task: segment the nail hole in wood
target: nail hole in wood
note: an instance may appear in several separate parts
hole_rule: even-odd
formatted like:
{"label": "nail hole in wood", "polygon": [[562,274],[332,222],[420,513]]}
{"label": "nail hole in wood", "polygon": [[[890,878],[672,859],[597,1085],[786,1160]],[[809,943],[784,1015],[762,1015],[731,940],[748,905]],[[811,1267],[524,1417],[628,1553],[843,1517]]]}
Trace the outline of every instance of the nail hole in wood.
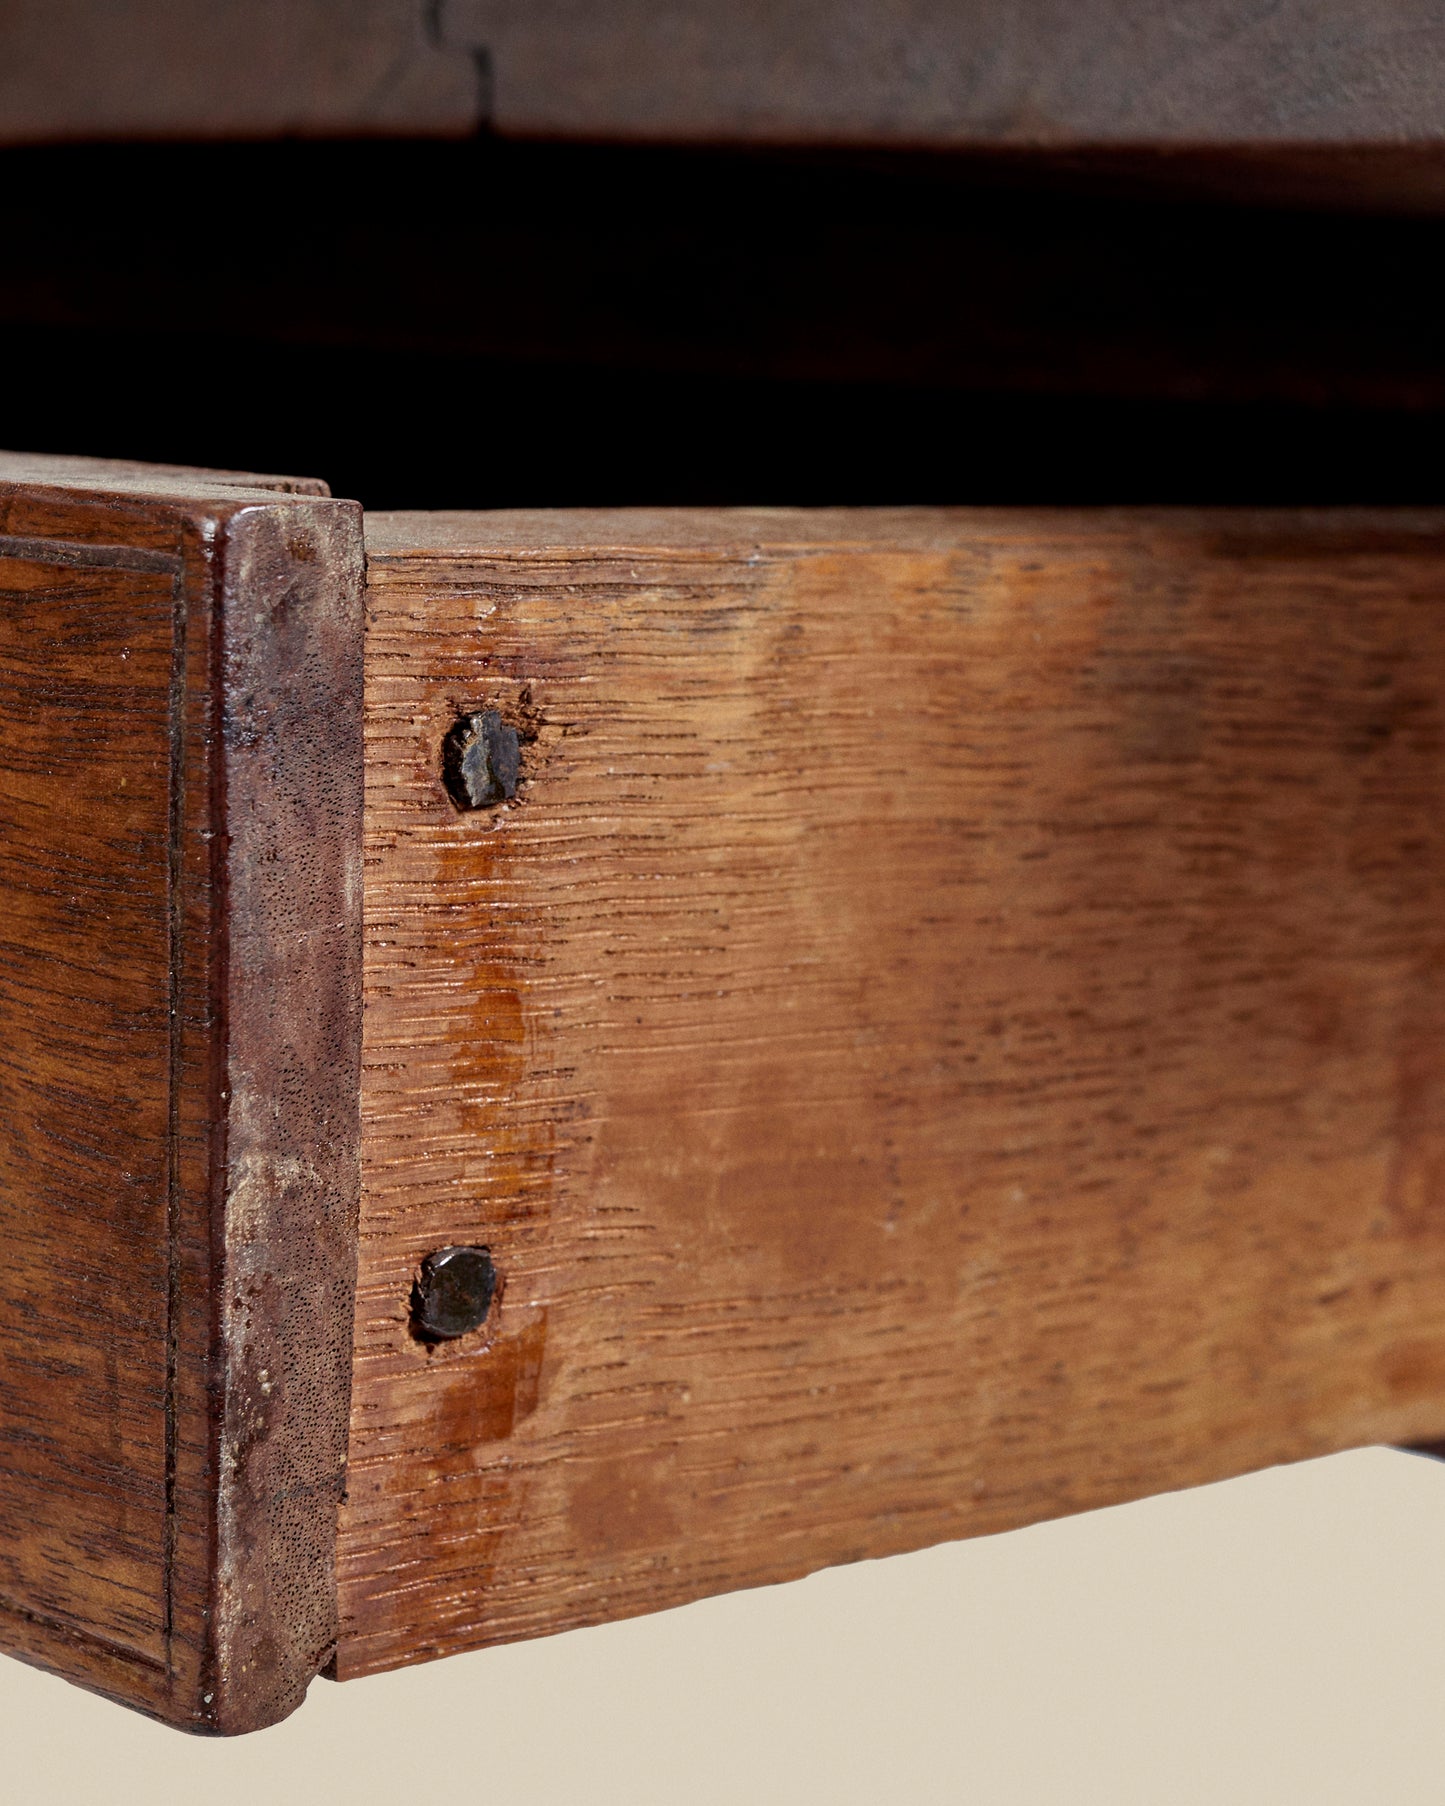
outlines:
{"label": "nail hole in wood", "polygon": [[519,732],[492,708],[461,717],[451,729],[443,744],[443,778],[452,802],[461,810],[471,810],[493,807],[514,797],[520,780],[521,754]]}

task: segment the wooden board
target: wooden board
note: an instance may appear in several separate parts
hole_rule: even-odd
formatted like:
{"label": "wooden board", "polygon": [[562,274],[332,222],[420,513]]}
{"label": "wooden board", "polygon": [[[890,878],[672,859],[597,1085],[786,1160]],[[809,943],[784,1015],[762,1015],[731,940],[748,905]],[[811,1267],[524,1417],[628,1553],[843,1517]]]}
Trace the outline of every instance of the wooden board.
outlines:
{"label": "wooden board", "polygon": [[0,18],[0,142],[21,143],[83,138],[244,138],[325,133],[465,133],[475,129],[485,101],[476,61],[469,51],[440,43],[423,0],[210,0],[201,8],[176,0],[128,0],[122,8],[96,0],[10,0]]}
{"label": "wooden board", "polygon": [[[338,1556],[341,1676],[629,1613],[1367,1442],[1445,1435],[1445,611],[1445,520],[1440,515],[893,512],[369,516],[363,1193],[350,1463]],[[424,1255],[460,1243],[490,1248],[500,1284],[485,1326],[451,1343],[413,1339],[408,1298]],[[500,809],[458,812],[441,783],[440,746],[457,717],[488,709],[521,733],[522,789]]]}
{"label": "wooden board", "polygon": [[821,0],[782,8],[760,0],[624,0],[603,9],[565,0],[442,0],[443,37],[485,51],[491,75],[491,119],[500,130],[585,136],[850,142],[1212,145],[1441,144],[1439,85],[1445,60],[1445,28],[1436,14],[1403,0],[1361,8],[1342,0],[1291,0],[1263,11],[1250,0],[1202,0],[1186,10],[1135,0]]}
{"label": "wooden board", "polygon": [[1250,0],[1201,0],[1186,10],[1130,0],[815,0],[782,8],[754,0],[616,0],[606,8],[554,0],[215,0],[202,10],[171,0],[133,0],[122,10],[90,0],[12,0],[0,22],[0,143],[85,138],[210,138],[372,133],[467,134],[484,127],[513,134],[622,139],[1078,149],[1240,150],[1246,159],[1235,186],[1296,168],[1301,185],[1344,196],[1445,195],[1438,93],[1445,68],[1445,26],[1412,0],[1292,0],[1264,11]]}
{"label": "wooden board", "polygon": [[358,1137],[360,742],[360,514],[304,483],[3,456],[0,482],[0,1242],[0,1647],[195,1729],[245,1730],[291,1709],[335,1636],[334,1531],[345,1449]]}

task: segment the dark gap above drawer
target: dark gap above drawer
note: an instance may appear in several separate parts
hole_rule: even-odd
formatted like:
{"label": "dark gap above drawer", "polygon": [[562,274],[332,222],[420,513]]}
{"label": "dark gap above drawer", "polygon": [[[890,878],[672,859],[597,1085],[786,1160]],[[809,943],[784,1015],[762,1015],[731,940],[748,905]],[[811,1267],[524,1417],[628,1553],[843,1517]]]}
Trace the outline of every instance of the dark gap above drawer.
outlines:
{"label": "dark gap above drawer", "polygon": [[207,464],[314,470],[373,507],[768,502],[1438,502],[1433,456],[1445,407],[1445,219],[1238,206],[1126,183],[1108,168],[964,156],[860,156],[470,142],[68,147],[4,152],[8,224],[0,254],[0,323],[7,351],[0,443]]}

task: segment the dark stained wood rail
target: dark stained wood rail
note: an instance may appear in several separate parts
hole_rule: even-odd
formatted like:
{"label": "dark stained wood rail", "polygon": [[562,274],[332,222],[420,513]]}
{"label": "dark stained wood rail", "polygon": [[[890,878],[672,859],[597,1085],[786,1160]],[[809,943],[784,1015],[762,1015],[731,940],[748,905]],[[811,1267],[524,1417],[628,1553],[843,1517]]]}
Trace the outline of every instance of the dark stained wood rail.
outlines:
{"label": "dark stained wood rail", "polygon": [[1189,7],[1137,0],[823,0],[780,7],[765,0],[616,0],[608,7],[549,0],[216,0],[202,8],[145,0],[117,9],[86,0],[24,0],[0,19],[0,144],[85,138],[248,138],[297,135],[506,133],[600,139],[1125,152],[1157,170],[1161,151],[1235,159],[1233,186],[1280,177],[1324,194],[1440,200],[1442,191],[1440,88],[1445,75],[1445,21],[1410,0],[1197,1]]}

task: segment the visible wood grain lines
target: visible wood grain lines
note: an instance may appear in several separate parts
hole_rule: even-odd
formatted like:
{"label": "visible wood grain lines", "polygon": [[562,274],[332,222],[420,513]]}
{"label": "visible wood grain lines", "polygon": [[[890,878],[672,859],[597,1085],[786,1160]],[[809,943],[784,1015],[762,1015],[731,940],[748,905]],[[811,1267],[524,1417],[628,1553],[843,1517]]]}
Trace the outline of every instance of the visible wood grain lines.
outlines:
{"label": "visible wood grain lines", "polygon": [[[339,1551],[342,1675],[633,1612],[1373,1440],[1414,1441],[1445,1432],[1445,842],[1444,529],[1436,517],[906,512],[369,517],[363,1192],[350,1469]],[[486,1326],[455,1343],[421,1344],[406,1320],[411,1281],[428,1251],[459,1242],[490,1247],[500,1282]],[[441,785],[440,746],[457,717],[494,709],[522,735],[522,785],[514,803],[460,814]]]}
{"label": "visible wood grain lines", "polygon": [[357,1170],[361,785],[359,514],[301,484],[68,460],[0,457],[0,1300],[0,1646],[192,1728],[246,1730],[289,1711],[329,1653],[335,1635],[334,1518],[344,1465]]}
{"label": "visible wood grain lines", "polygon": [[118,548],[87,560],[84,549],[0,540],[0,1199],[5,1257],[0,1266],[0,1467],[0,1607],[98,1645],[112,1656],[164,1668],[168,1658],[166,1404],[169,1267],[170,835],[173,622],[179,558]]}

